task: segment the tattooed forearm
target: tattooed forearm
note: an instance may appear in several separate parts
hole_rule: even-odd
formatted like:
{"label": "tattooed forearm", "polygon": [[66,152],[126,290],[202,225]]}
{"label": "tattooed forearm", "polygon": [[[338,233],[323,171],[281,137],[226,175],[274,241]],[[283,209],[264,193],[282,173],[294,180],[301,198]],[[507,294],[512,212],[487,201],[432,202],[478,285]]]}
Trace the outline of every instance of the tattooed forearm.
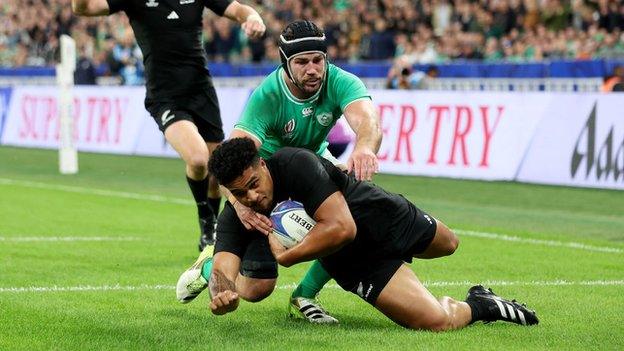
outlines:
{"label": "tattooed forearm", "polygon": [[211,295],[213,296],[220,292],[224,291],[229,290],[233,292],[237,292],[236,291],[235,283],[227,278],[221,271],[217,270],[213,270],[210,279],[209,286]]}

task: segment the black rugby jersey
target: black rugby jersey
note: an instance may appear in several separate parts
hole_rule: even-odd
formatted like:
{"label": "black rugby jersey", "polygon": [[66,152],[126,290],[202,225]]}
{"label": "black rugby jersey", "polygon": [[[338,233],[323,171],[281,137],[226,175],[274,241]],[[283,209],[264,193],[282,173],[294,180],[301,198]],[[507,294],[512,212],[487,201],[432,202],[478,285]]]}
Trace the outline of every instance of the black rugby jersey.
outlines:
{"label": "black rugby jersey", "polygon": [[274,204],[289,198],[301,202],[309,215],[313,216],[320,205],[332,194],[338,191],[343,193],[357,228],[356,240],[340,250],[350,249],[372,257],[398,257],[410,249],[420,237],[409,234],[413,229],[415,218],[421,212],[403,196],[386,191],[370,182],[356,180],[353,175],[347,175],[329,161],[312,153],[308,150],[287,147],[280,150],[266,160],[274,184],[273,197]]}
{"label": "black rugby jersey", "polygon": [[159,100],[196,91],[209,82],[209,74],[206,67],[207,62],[201,40],[202,30],[202,15],[205,6],[221,17],[232,0],[107,0],[111,14],[120,11],[124,11],[130,20],[137,42],[143,53],[146,78],[147,99]]}

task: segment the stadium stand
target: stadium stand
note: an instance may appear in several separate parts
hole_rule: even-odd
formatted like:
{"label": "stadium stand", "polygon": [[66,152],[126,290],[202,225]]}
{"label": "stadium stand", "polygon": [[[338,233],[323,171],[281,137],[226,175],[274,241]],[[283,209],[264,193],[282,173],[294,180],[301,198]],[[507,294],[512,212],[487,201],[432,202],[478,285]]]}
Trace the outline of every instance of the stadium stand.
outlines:
{"label": "stadium stand", "polygon": [[[521,78],[526,80],[519,86],[534,90],[543,90],[552,85],[565,85],[565,90],[585,90],[572,81],[543,81],[544,78],[594,78],[588,90],[599,90],[602,83],[601,78],[610,75],[614,68],[624,60],[624,2],[613,0],[388,0],[365,1],[343,0],[256,0],[253,4],[260,11],[268,26],[267,35],[260,41],[249,41],[232,22],[208,12],[204,19],[204,44],[214,77],[260,76],[270,71],[279,60],[276,44],[276,35],[285,24],[295,18],[310,18],[324,28],[329,41],[329,56],[335,62],[360,76],[373,78],[373,84],[382,88],[393,61],[425,72],[432,63],[439,67],[440,83],[428,84],[429,89],[455,86],[475,88],[475,83],[465,79],[444,82],[446,78]],[[76,40],[81,64],[87,71],[81,73],[83,77],[90,77],[93,69],[101,83],[137,85],[143,83],[141,55],[126,17],[122,15],[96,18],[81,18],[72,15],[70,0],[4,0],[0,6],[0,67],[5,67],[0,76],[26,76],[30,78],[54,75],[44,69],[33,76],[32,67],[53,67],[58,55],[58,36],[69,33]],[[482,90],[502,84],[492,80]],[[26,71],[5,69],[28,67]]]}

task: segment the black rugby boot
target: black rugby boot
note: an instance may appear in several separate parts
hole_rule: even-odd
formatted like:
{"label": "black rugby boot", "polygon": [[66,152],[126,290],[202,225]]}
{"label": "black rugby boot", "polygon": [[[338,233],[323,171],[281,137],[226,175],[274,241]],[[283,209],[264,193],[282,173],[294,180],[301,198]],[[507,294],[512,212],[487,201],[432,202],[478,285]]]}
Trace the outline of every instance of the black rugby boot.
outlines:
{"label": "black rugby boot", "polygon": [[535,311],[527,309],[525,304],[520,304],[515,299],[510,301],[502,298],[493,293],[491,289],[486,289],[481,285],[477,285],[470,288],[467,295],[466,302],[470,305],[473,310],[473,321],[481,320],[487,323],[500,320],[522,325],[535,325],[539,323]]}

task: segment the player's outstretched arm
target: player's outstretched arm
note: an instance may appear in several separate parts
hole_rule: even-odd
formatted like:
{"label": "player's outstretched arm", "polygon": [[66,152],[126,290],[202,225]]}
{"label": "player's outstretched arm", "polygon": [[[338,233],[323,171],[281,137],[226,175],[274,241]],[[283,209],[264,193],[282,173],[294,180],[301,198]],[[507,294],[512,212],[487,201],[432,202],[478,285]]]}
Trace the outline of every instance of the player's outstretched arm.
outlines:
{"label": "player's outstretched arm", "polygon": [[211,296],[210,308],[213,314],[218,315],[222,315],[236,310],[239,304],[239,295],[237,291],[235,282],[240,266],[240,258],[233,254],[226,252],[218,252],[213,259],[213,265],[209,283],[209,289]]}
{"label": "player's outstretched arm", "polygon": [[306,237],[297,245],[287,250],[271,235],[269,237],[270,245],[278,263],[283,266],[288,267],[297,263],[308,261],[329,255],[355,239],[356,233],[356,226],[343,194],[340,192],[335,192],[327,198],[318,208],[313,216],[317,223],[310,231]]}
{"label": "player's outstretched arm", "polygon": [[243,30],[247,36],[253,39],[262,37],[266,31],[266,27],[258,12],[248,5],[241,4],[234,0],[225,10],[224,15],[226,17],[241,24]]}
{"label": "player's outstretched arm", "polygon": [[354,102],[348,105],[343,112],[346,119],[353,130],[356,134],[356,143],[347,163],[347,168],[349,172],[354,171],[355,175],[358,180],[371,180],[373,175],[378,171],[378,162],[376,154],[378,152],[382,138],[379,116],[372,102],[367,99],[362,99]]}
{"label": "player's outstretched arm", "polygon": [[110,14],[110,9],[107,0],[72,0],[72,10],[76,15],[83,16],[104,16]]}

